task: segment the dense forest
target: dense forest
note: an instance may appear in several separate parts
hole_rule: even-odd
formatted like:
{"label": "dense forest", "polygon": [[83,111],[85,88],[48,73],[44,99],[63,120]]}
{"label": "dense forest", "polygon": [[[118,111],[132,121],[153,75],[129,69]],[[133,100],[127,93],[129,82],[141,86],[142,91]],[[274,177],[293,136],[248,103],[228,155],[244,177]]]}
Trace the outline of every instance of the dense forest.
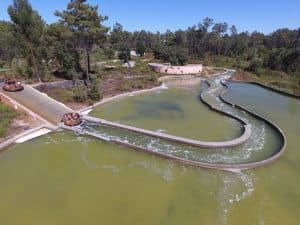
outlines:
{"label": "dense forest", "polygon": [[205,18],[202,22],[185,30],[179,30],[172,32],[168,30],[164,34],[142,31],[132,33],[123,30],[121,24],[116,24],[113,28],[109,36],[110,48],[120,50],[128,48],[136,49],[138,53],[142,54],[146,51],[152,51],[157,59],[171,62],[173,64],[185,64],[189,58],[200,59],[205,59],[210,56],[222,56],[236,58],[236,63],[231,66],[245,68],[244,62],[249,62],[248,69],[257,73],[262,67],[276,70],[280,70],[292,73],[296,73],[300,71],[300,30],[279,29],[268,35],[257,32],[250,33],[244,32],[239,33],[235,25],[230,26],[226,23],[214,23],[213,19],[209,18]]}
{"label": "dense forest", "polygon": [[258,74],[263,73],[266,69],[285,72],[289,76],[297,77],[300,81],[300,29],[292,30],[285,28],[277,30],[268,35],[258,32],[239,32],[235,25],[230,25],[225,22],[216,22],[210,18],[206,18],[196,25],[189,27],[185,30],[178,30],[174,32],[168,30],[164,33],[155,33],[143,30],[132,32],[124,30],[121,24],[117,23],[111,28],[105,27],[103,23],[108,17],[100,15],[98,6],[89,5],[86,0],[70,0],[65,10],[53,12],[58,17],[58,22],[48,25],[39,14],[33,9],[28,0],[14,0],[7,10],[11,21],[0,21],[0,67],[7,67],[12,69],[17,73],[29,79],[36,79],[43,82],[50,76],[57,75],[69,79],[73,79],[75,84],[78,79],[83,78],[86,86],[97,80],[95,76],[90,76],[90,56],[100,54],[102,60],[119,58],[125,61],[130,59],[130,50],[134,50],[143,57],[145,53],[159,60],[177,65],[183,65],[187,63],[200,62],[207,65],[225,66],[239,68]]}

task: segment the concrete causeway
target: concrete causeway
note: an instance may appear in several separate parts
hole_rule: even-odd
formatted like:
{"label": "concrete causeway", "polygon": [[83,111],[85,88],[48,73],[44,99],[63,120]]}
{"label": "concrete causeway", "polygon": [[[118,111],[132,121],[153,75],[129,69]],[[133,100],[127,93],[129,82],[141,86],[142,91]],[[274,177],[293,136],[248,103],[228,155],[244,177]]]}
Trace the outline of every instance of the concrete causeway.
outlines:
{"label": "concrete causeway", "polygon": [[196,147],[209,148],[214,148],[233,147],[242,144],[247,141],[247,140],[251,135],[251,126],[246,124],[245,126],[244,124],[244,130],[243,134],[239,137],[235,139],[226,141],[218,142],[207,142],[196,140],[185,138],[167,134],[148,130],[134,127],[117,123],[93,117],[87,116],[83,116],[83,119],[91,122],[98,123],[102,125],[111,127],[130,131],[146,135],[163,139],[170,141],[181,143]]}
{"label": "concrete causeway", "polygon": [[28,85],[23,85],[25,90],[18,92],[7,92],[3,90],[1,84],[0,89],[0,95],[2,95],[2,98],[6,98],[6,101],[10,101],[11,104],[16,108],[16,104],[12,103],[11,99],[12,100],[18,103],[23,106],[28,110],[38,115],[46,121],[53,125],[57,126],[61,120],[62,117],[65,113],[72,112],[72,110],[61,103],[51,98],[45,94],[39,91]]}

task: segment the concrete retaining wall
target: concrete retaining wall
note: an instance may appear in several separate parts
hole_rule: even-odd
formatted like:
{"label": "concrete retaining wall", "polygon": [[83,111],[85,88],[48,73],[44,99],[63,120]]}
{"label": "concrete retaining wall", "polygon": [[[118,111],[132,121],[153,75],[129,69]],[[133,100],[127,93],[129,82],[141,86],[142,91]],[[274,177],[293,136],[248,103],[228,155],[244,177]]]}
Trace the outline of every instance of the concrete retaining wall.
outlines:
{"label": "concrete retaining wall", "polygon": [[242,106],[237,104],[235,104],[224,97],[224,96],[228,91],[229,89],[226,83],[221,83],[227,88],[220,96],[221,100],[234,107],[236,107],[249,113],[257,118],[262,120],[264,121],[274,128],[280,135],[282,140],[282,144],[278,152],[271,157],[267,159],[260,161],[252,163],[241,164],[237,164],[233,165],[233,168],[238,169],[250,169],[265,166],[272,163],[279,158],[283,154],[286,149],[286,145],[287,141],[286,137],[284,133],[279,127],[279,126],[270,120],[257,113],[253,112],[253,111]]}
{"label": "concrete retaining wall", "polygon": [[36,132],[41,129],[46,128],[52,130],[52,127],[44,126],[45,125],[41,126],[40,126],[26,131],[20,134],[10,138],[6,140],[1,143],[0,144],[0,152],[4,150],[11,145],[15,143],[15,141],[23,137],[31,134]]}
{"label": "concrete retaining wall", "polygon": [[269,86],[256,82],[250,81],[242,81],[234,80],[230,80],[230,82],[237,83],[245,83],[254,85],[259,86],[266,89],[273,91],[286,96],[295,98],[300,99],[300,95],[294,94],[279,90],[280,89],[273,88]]}
{"label": "concrete retaining wall", "polygon": [[185,76],[179,75],[174,75],[172,76],[165,76],[161,77],[158,79],[159,81],[164,83],[167,84],[168,87],[173,87],[173,86],[177,87],[192,86],[200,83],[200,82],[204,79],[194,75],[183,75]]}
{"label": "concrete retaining wall", "polygon": [[152,63],[148,63],[149,67],[154,71],[158,73],[173,74],[182,75],[195,74],[199,74],[202,72],[203,68],[201,64],[191,64],[183,66],[174,66],[162,64]]}
{"label": "concrete retaining wall", "polygon": [[167,140],[196,147],[205,148],[217,148],[232,147],[237,146],[245,142],[251,135],[251,127],[247,125],[244,126],[244,130],[243,134],[239,137],[235,139],[226,141],[216,142],[207,142],[196,140],[185,138],[167,134],[152,131],[144,129],[134,127],[117,123],[108,121],[101,119],[93,117],[87,116],[83,116],[83,119],[89,121],[103,125],[115,128],[126,130],[137,133],[146,135],[163,139]]}

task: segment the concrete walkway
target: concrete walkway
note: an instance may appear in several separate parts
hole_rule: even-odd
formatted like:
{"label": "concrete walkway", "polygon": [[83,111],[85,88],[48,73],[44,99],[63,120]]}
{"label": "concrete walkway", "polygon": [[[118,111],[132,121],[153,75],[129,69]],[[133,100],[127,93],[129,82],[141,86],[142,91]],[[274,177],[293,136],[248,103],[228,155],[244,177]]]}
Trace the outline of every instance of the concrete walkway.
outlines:
{"label": "concrete walkway", "polygon": [[0,94],[6,96],[11,99],[38,115],[45,120],[49,122],[53,125],[58,125],[62,117],[65,113],[72,112],[72,110],[61,103],[51,98],[45,94],[40,92],[32,87],[28,85],[24,85],[24,90],[20,92],[7,92],[3,90],[1,84],[0,89]]}
{"label": "concrete walkway", "polygon": [[240,145],[247,141],[247,140],[251,135],[251,126],[246,124],[245,126],[244,124],[244,130],[243,134],[239,137],[235,139],[226,141],[216,142],[207,142],[196,140],[180,137],[176,136],[148,130],[134,127],[113,122],[102,119],[97,118],[88,116],[83,116],[84,120],[88,121],[115,128],[131,131],[137,133],[143,134],[149,136],[155,137],[179,143],[186,144],[192,146],[204,148],[212,148],[231,147]]}

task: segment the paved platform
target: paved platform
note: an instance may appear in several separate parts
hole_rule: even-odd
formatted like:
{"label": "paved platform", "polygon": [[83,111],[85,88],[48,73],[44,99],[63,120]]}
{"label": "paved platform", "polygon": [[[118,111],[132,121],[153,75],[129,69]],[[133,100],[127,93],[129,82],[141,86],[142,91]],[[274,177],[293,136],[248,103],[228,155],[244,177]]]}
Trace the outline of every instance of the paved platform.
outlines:
{"label": "paved platform", "polygon": [[20,92],[7,92],[2,89],[2,85],[0,85],[0,92],[4,95],[10,98],[31,111],[38,115],[42,118],[54,125],[58,125],[62,117],[65,113],[72,112],[72,110],[61,103],[40,92],[32,87],[28,85],[24,85],[24,90]]}

